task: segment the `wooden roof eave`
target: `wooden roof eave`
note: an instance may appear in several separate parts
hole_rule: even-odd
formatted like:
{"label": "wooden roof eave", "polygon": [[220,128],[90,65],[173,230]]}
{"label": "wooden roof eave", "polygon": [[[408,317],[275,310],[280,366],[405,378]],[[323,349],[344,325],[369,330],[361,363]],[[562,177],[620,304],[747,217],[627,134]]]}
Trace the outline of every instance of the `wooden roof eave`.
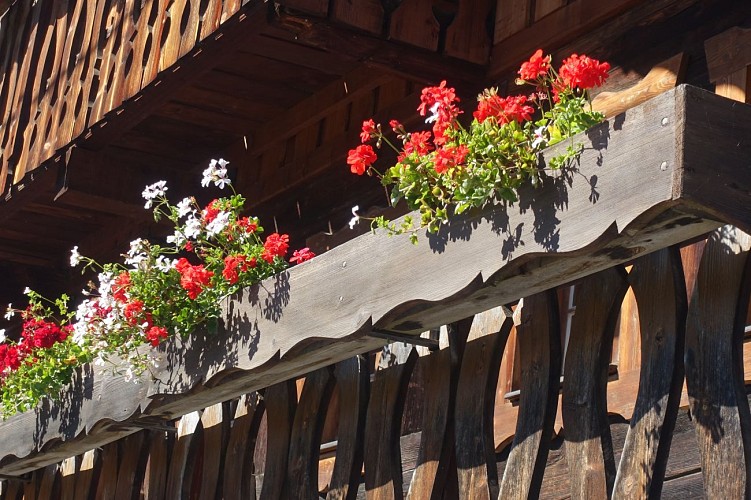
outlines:
{"label": "wooden roof eave", "polygon": [[[385,344],[379,332],[408,337],[633,259],[640,255],[685,241],[730,222],[747,231],[751,230],[751,170],[745,161],[751,154],[751,108],[695,88],[681,86],[630,110],[573,139],[585,146],[576,171],[548,176],[541,188],[525,190],[507,211],[497,207],[453,219],[437,236],[422,236],[415,247],[405,238],[366,234],[225,301],[225,319],[218,335],[171,341],[162,353],[166,361],[153,378],[144,375],[138,385],[106,370],[87,373],[64,394],[63,403],[45,402],[35,411],[17,415],[0,424],[0,474],[18,475],[109,442],[161,419],[169,419],[308,372]],[[568,146],[562,143],[544,152],[542,161]]]}

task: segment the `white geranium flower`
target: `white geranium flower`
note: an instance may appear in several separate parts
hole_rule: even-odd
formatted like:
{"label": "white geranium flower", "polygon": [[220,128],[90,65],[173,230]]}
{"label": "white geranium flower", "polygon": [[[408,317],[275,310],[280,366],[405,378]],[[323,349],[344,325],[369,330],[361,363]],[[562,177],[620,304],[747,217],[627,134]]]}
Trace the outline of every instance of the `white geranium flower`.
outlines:
{"label": "white geranium flower", "polygon": [[30,295],[32,292],[32,290],[28,286],[23,290],[23,294],[26,295]]}
{"label": "white geranium flower", "polygon": [[356,205],[352,207],[352,211],[353,217],[350,221],[349,224],[349,228],[354,230],[354,226],[358,224],[360,218],[357,212],[359,209],[359,205]]}
{"label": "white geranium flower", "polygon": [[200,235],[201,227],[201,220],[195,217],[191,217],[187,219],[185,227],[184,236],[188,238],[195,239]]}
{"label": "white geranium flower", "polygon": [[146,186],[142,193],[142,197],[147,200],[144,208],[148,209],[151,208],[154,199],[165,196],[165,194],[168,189],[166,186],[166,181],[162,180],[153,184]]}
{"label": "white geranium flower", "polygon": [[174,267],[176,262],[175,260],[164,256],[165,255],[161,255],[156,258],[155,267],[161,271],[166,273]]}
{"label": "white geranium flower", "polygon": [[178,217],[181,218],[187,215],[193,211],[193,199],[190,197],[186,197],[177,204],[178,212]]}
{"label": "white geranium flower", "polygon": [[220,211],[214,219],[208,224],[207,223],[206,229],[208,236],[213,236],[218,234],[222,232],[229,223],[230,213],[224,211]]}
{"label": "white geranium flower", "polygon": [[6,340],[5,329],[0,329],[0,343],[4,343]]}
{"label": "white geranium flower", "polygon": [[14,316],[15,312],[12,307],[12,303],[9,303],[5,314],[4,317],[6,320],[10,320]]}
{"label": "white geranium flower", "polygon": [[534,139],[531,146],[535,149],[541,146],[542,148],[547,143],[547,139],[544,133],[548,130],[545,126],[541,126],[534,131]]}
{"label": "white geranium flower", "polygon": [[186,240],[185,236],[177,229],[173,234],[166,237],[166,242],[174,245],[180,247]]}
{"label": "white geranium flower", "polygon": [[203,171],[203,177],[201,183],[203,187],[209,186],[212,182],[217,186],[223,189],[226,186],[231,184],[230,180],[227,176],[227,170],[226,166],[229,163],[223,159],[216,160],[212,159],[208,168]]}
{"label": "white geranium flower", "polygon": [[70,262],[70,266],[72,267],[76,267],[81,262],[83,258],[79,252],[78,251],[78,246],[74,246],[72,250],[71,249]]}

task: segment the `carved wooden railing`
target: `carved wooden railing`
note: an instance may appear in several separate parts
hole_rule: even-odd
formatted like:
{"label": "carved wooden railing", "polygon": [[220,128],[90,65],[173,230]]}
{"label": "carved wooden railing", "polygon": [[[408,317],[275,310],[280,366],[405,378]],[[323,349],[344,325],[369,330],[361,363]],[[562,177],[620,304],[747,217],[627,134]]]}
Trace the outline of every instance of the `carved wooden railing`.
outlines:
{"label": "carved wooden railing", "polygon": [[[745,139],[751,131],[751,108],[685,85],[632,109],[574,139],[586,145],[576,170],[548,178],[542,188],[522,193],[518,205],[457,219],[442,234],[424,239],[416,248],[404,239],[364,235],[226,302],[225,333],[170,346],[165,354],[169,363],[137,385],[105,372],[86,373],[59,403],[45,403],[36,411],[18,415],[0,424],[0,474],[18,475],[114,440],[162,420],[170,419],[291,378],[377,348],[402,335],[413,339],[420,333],[606,269],[639,256],[703,234],[728,221],[749,230],[751,173],[746,164],[751,148]],[[709,347],[694,347],[695,356],[709,355]],[[595,359],[583,357],[571,366],[595,363]],[[569,346],[570,356],[588,356],[585,352]],[[592,311],[592,322],[604,312]],[[582,389],[594,382],[582,380]]]}

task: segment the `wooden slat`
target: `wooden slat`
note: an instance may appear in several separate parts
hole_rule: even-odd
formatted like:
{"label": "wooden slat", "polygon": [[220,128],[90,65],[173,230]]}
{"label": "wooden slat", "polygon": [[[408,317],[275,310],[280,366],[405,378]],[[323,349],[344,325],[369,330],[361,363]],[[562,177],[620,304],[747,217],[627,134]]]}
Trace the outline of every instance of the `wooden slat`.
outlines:
{"label": "wooden slat", "polygon": [[329,5],[329,0],[279,0],[278,4],[285,7],[310,14],[322,17],[327,16]]}
{"label": "wooden slat", "polygon": [[564,7],[568,3],[567,0],[535,0],[535,13],[534,17],[536,21],[542,18],[558,9]]}
{"label": "wooden slat", "polygon": [[438,498],[445,493],[446,484],[449,479],[451,459],[454,448],[452,432],[453,426],[452,417],[455,411],[456,392],[458,383],[460,365],[467,338],[473,323],[473,318],[469,318],[448,326],[448,334],[449,346],[437,353],[422,357],[419,362],[422,369],[426,399],[423,409],[420,446],[415,469],[408,491],[407,499]]}
{"label": "wooden slat", "polygon": [[612,490],[615,473],[615,468],[611,437],[607,417],[607,380],[613,336],[620,305],[627,288],[625,273],[622,268],[616,267],[588,277],[576,285],[576,312],[573,318],[568,346],[566,352],[562,401],[562,413],[566,444],[566,454],[571,474],[571,499],[600,499],[608,498]]}
{"label": "wooden slat", "polygon": [[747,265],[751,237],[729,225],[711,234],[704,250],[689,307],[686,330],[686,381],[691,411],[701,454],[705,493],[708,498],[741,498],[748,495],[749,464],[751,420],[743,382],[742,351],[743,328],[748,300],[748,277],[744,270]]}
{"label": "wooden slat", "polygon": [[454,415],[455,423],[455,444],[459,497],[463,499],[495,499],[498,495],[499,486],[495,458],[495,449],[493,439],[493,412],[499,368],[505,345],[513,323],[509,312],[499,331],[493,334],[468,342],[463,353],[457,389],[456,404]]}
{"label": "wooden slat", "polygon": [[[76,481],[77,477],[76,474],[77,462],[81,462],[81,456],[76,457],[71,457],[65,460],[61,463],[60,470],[61,479],[60,496],[60,500],[74,500]],[[5,497],[3,500],[7,500]]]}
{"label": "wooden slat", "polygon": [[169,461],[169,470],[166,485],[166,498],[179,498],[189,494],[196,463],[197,446],[199,439],[196,435],[200,430],[201,412],[195,411],[182,417],[178,423],[176,442]]}
{"label": "wooden slat", "polygon": [[417,351],[400,343],[385,347],[381,355],[380,364],[381,369],[376,372],[371,388],[366,421],[364,450],[365,456],[365,487],[367,500],[399,500],[403,498],[400,440],[401,423],[408,383],[418,357]]}
{"label": "wooden slat", "polygon": [[341,401],[337,437],[338,441],[348,444],[337,448],[336,457],[327,495],[327,500],[353,500],[356,496],[361,477],[363,463],[365,426],[370,384],[367,360],[362,356],[358,356],[342,361],[335,366],[334,373]]}
{"label": "wooden slat", "polygon": [[142,484],[147,455],[145,445],[146,432],[139,432],[127,437],[119,443],[121,447],[117,476],[117,483],[114,500],[129,500],[140,491],[140,485]]}
{"label": "wooden slat", "polygon": [[389,38],[433,51],[437,50],[439,35],[439,25],[433,13],[433,0],[411,0],[400,3],[392,14],[390,19]]}
{"label": "wooden slat", "polygon": [[556,292],[552,290],[524,298],[517,307],[516,314],[521,310],[521,322],[516,328],[519,345],[520,383],[520,397],[515,436],[502,480],[499,498],[517,499],[535,498],[539,496],[557,411],[562,360],[561,341]]}
{"label": "wooden slat", "polygon": [[[221,479],[224,474],[225,468],[224,453],[228,445],[230,419],[228,413],[229,403],[218,403],[204,410],[200,420],[203,430],[203,465],[201,475],[199,498],[217,498],[221,496]],[[242,462],[235,464],[230,462],[229,467],[237,467],[242,469]]]}
{"label": "wooden slat", "polygon": [[96,500],[108,500],[115,497],[117,481],[117,472],[119,456],[118,450],[119,446],[117,442],[113,442],[103,447],[102,452],[99,458],[101,462],[99,473],[96,478],[96,491],[95,496]]}
{"label": "wooden slat", "polygon": [[494,4],[493,0],[476,0],[474,1],[460,1],[456,16],[447,28],[444,52],[448,55],[483,65],[488,63],[492,40],[487,31],[487,21],[493,10]]}
{"label": "wooden slat", "polygon": [[704,44],[710,81],[718,83],[721,79],[746,68],[751,62],[751,28],[733,26],[727,30],[706,40]]}
{"label": "wooden slat", "polygon": [[635,85],[628,89],[618,92],[602,92],[595,97],[592,102],[593,109],[602,113],[607,117],[612,117],[648,100],[676,86],[681,81],[685,68],[687,59],[682,52],[656,65]]}
{"label": "wooden slat", "polygon": [[346,25],[361,29],[367,32],[375,34],[380,34],[383,29],[383,20],[384,14],[382,2],[378,0],[334,0],[332,8],[332,15],[335,20]]}
{"label": "wooden slat", "polygon": [[181,26],[182,30],[179,43],[179,57],[182,57],[194,48],[196,42],[199,37],[200,7],[201,0],[188,0],[186,7],[188,11],[187,19],[180,23],[185,26]]}
{"label": "wooden slat", "polygon": [[623,499],[636,498],[659,498],[661,491],[684,379],[683,358],[686,306],[686,291],[677,248],[669,248],[645,256],[636,261],[629,277],[637,301],[641,334],[641,366],[639,390],[615,481],[613,498]]}
{"label": "wooden slat", "polygon": [[261,500],[269,500],[281,498],[285,482],[288,461],[291,433],[297,401],[296,387],[294,380],[289,380],[267,388],[264,393],[264,400],[266,404],[266,411],[268,427],[268,441],[266,447],[267,452],[262,487],[259,498]]}
{"label": "wooden slat", "polygon": [[166,491],[167,477],[169,469],[170,452],[174,441],[173,434],[162,431],[149,431],[149,444],[148,457],[142,491],[145,499],[150,500],[160,500],[165,498]]}
{"label": "wooden slat", "polygon": [[334,379],[331,367],[326,367],[307,374],[295,415],[291,433],[287,471],[287,477],[283,496],[288,498],[316,500],[320,498],[318,491],[318,467],[321,439],[321,434],[326,416],[326,409],[330,400],[334,385]]}
{"label": "wooden slat", "polygon": [[54,500],[58,499],[60,495],[59,488],[59,468],[58,464],[52,464],[41,470],[41,476],[38,482],[38,489],[36,497],[39,500]]}
{"label": "wooden slat", "polygon": [[76,469],[76,482],[74,499],[89,498],[90,492],[95,490],[101,469],[102,461],[102,457],[98,450],[90,450],[83,453],[81,460]]}
{"label": "wooden slat", "polygon": [[228,500],[256,499],[255,471],[253,469],[253,454],[259,427],[265,406],[258,393],[253,393],[241,396],[236,409],[226,450],[225,463],[232,465],[225,468],[223,478],[223,495]]}

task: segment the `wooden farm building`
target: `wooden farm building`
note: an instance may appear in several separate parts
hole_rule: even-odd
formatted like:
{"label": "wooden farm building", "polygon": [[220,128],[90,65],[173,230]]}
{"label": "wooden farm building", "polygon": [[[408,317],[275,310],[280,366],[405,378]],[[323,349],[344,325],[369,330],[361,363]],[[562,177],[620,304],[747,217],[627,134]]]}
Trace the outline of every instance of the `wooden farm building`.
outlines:
{"label": "wooden farm building", "polygon": [[[234,184],[264,225],[289,232],[294,247],[310,246],[318,257],[230,300],[221,333],[192,342],[195,355],[176,355],[158,376],[138,385],[101,371],[77,382],[58,400],[0,422],[0,499],[267,499],[748,498],[751,494],[751,416],[747,395],[751,375],[748,318],[751,215],[751,106],[751,2],[725,0],[0,0],[0,303],[21,303],[26,285],[50,296],[81,287],[81,276],[67,264],[72,246],[96,258],[114,260],[135,236],[162,234],[139,196],[144,186],[164,178],[175,196],[197,192],[201,172],[212,158],[226,158]],[[494,208],[452,221],[447,229],[412,246],[406,239],[371,235],[366,224],[348,228],[353,204],[364,214],[385,209],[386,199],[378,182],[349,174],[345,159],[367,117],[418,126],[422,118],[415,113],[422,87],[446,79],[468,105],[488,85],[512,92],[518,65],[540,47],[558,61],[574,52],[611,62],[610,78],[593,103],[608,119],[585,135],[586,146],[574,176],[534,191],[507,212]]]}

